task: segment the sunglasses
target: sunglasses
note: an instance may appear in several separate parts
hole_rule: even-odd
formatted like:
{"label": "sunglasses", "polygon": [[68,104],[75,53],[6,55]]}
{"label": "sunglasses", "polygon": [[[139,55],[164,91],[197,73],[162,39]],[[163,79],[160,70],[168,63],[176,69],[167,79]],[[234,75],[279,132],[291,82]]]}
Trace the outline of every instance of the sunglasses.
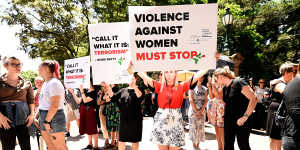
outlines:
{"label": "sunglasses", "polygon": [[15,64],[17,63],[10,63],[8,64],[16,68],[21,67],[24,65],[21,63]]}
{"label": "sunglasses", "polygon": [[266,83],[264,82],[258,82],[261,83]]}

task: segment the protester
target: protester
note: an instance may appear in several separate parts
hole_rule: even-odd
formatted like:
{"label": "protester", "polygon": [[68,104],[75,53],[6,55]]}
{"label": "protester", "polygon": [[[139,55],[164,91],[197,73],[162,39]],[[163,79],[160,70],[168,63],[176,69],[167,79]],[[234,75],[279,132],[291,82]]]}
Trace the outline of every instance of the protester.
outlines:
{"label": "protester", "polygon": [[[93,84],[93,80],[91,78],[90,80],[90,87],[87,89],[83,89],[83,87],[81,84],[80,88],[81,96],[80,115],[79,131],[81,135],[86,134],[88,135],[88,140],[89,144],[84,148],[82,149],[90,149],[97,150],[101,149],[98,146],[98,133],[97,124],[96,115],[99,115],[96,113],[97,101],[97,97],[98,91],[97,93],[96,88]],[[94,145],[93,143],[94,140]]]}
{"label": "protester", "polygon": [[[293,80],[289,82],[285,89],[283,93],[283,103],[285,107],[286,117],[283,128],[282,129],[282,144],[283,150],[299,150],[300,148],[300,61],[298,67],[298,72],[296,76]],[[296,73],[296,70],[293,70],[294,73]]]}
{"label": "protester", "polygon": [[234,77],[233,72],[230,71],[229,67],[222,68],[218,68],[214,73],[217,83],[224,86],[223,91],[223,99],[226,104],[225,108],[224,123],[224,133],[225,137],[224,150],[233,150],[234,148],[235,137],[237,137],[238,147],[239,145],[240,150],[250,150],[249,139],[251,129],[249,123],[248,119],[252,113],[255,107],[257,102],[257,98],[253,91],[250,87],[243,79]]}
{"label": "protester", "polygon": [[64,106],[64,89],[63,84],[59,80],[60,76],[59,69],[59,65],[57,61],[53,60],[47,60],[49,61],[44,61],[40,64],[39,69],[39,74],[45,81],[42,87],[41,92],[39,96],[39,122],[41,129],[41,133],[44,139],[49,150],[64,150],[68,149],[66,145],[64,133],[66,124],[65,116],[63,108]]}
{"label": "protester", "polygon": [[256,129],[263,129],[265,128],[266,120],[266,109],[264,105],[263,104],[264,93],[268,91],[268,87],[267,89],[265,85],[265,80],[263,79],[259,79],[259,86],[255,86],[255,95],[257,96],[258,100],[258,102],[255,109],[255,113],[253,114],[254,118],[255,125],[254,123]]}
{"label": "protester", "polygon": [[[162,150],[168,149],[175,150],[179,149],[181,146],[185,145],[184,137],[185,137],[184,133],[184,129],[182,125],[183,124],[183,120],[180,108],[182,104],[184,92],[188,90],[189,88],[193,89],[193,84],[195,87],[195,83],[208,71],[199,71],[192,79],[182,83],[178,85],[177,76],[177,71],[163,71],[162,74],[162,80],[159,82],[155,81],[144,73],[140,72],[138,74],[144,81],[147,85],[155,89],[155,91],[158,95],[158,102],[159,108],[155,115],[154,119],[154,123],[151,136],[151,141],[156,144],[157,144],[159,149]],[[127,70],[132,74],[132,62]]]}
{"label": "protester", "polygon": [[294,75],[293,64],[289,62],[285,62],[285,63],[281,65],[279,71],[281,75],[281,77],[270,82],[271,90],[272,91],[271,98],[272,101],[269,107],[268,113],[267,124],[267,134],[269,134],[270,138],[270,150],[280,150],[281,148],[281,128],[275,124],[275,113],[276,113],[280,103],[281,103],[283,96],[282,94],[285,88],[287,83],[292,80]]}
{"label": "protester", "polygon": [[120,116],[119,137],[119,150],[125,150],[126,146],[126,142],[128,142],[132,143],[132,150],[138,150],[139,148],[139,143],[142,139],[143,114],[142,113],[141,101],[142,101],[144,96],[144,92],[142,88],[138,87],[136,84],[138,80],[138,76],[134,75],[131,82],[127,88],[124,88],[113,94],[112,89],[110,93],[111,101],[117,104],[120,110]]}
{"label": "protester", "polygon": [[216,137],[218,144],[218,149],[220,150],[224,150],[224,119],[225,103],[223,100],[223,86],[222,86],[217,83],[216,84],[215,77],[213,76],[208,78],[208,82],[207,84],[210,101],[209,101],[211,104],[210,108],[208,110],[208,119],[211,124],[215,127]]}
{"label": "protester", "polygon": [[80,91],[76,89],[69,88],[65,90],[66,109],[67,115],[66,129],[67,129],[66,137],[69,137],[70,135],[70,125],[73,120],[77,120],[76,121],[78,128],[80,124],[80,115],[79,108],[80,110],[80,105],[81,99],[80,101],[81,94],[80,96]]}
{"label": "protester", "polygon": [[[34,137],[36,136],[37,138],[40,150],[44,150],[44,148],[45,142],[41,136],[40,129],[39,131],[40,127],[38,122],[38,118],[40,116],[36,115],[35,116],[37,117],[34,121],[34,126],[29,127],[31,128],[30,132],[31,131],[30,135]],[[38,112],[39,100],[39,96],[41,92],[42,86],[44,82],[43,78],[39,76],[37,77],[36,77],[34,81],[35,85],[34,96],[35,112],[35,114],[36,114],[40,113]]]}
{"label": "protester", "polygon": [[32,124],[34,117],[34,96],[32,86],[30,82],[23,79],[20,76],[22,65],[21,61],[15,57],[5,57],[3,60],[3,66],[7,69],[7,73],[0,76],[0,137],[2,145],[2,150],[14,150],[16,145],[16,137],[18,138],[19,144],[22,150],[31,150],[30,142],[30,138],[28,128]]}
{"label": "protester", "polygon": [[249,85],[253,90],[254,92],[256,89],[256,87],[253,83],[253,79],[252,76],[249,80]]}
{"label": "protester", "polygon": [[36,77],[34,81],[35,85],[36,90],[35,88],[34,93],[34,99],[35,107],[37,108],[39,104],[39,100],[38,100],[41,90],[42,86],[44,82],[43,78],[39,76],[37,77]]}
{"label": "protester", "polygon": [[189,90],[189,100],[191,107],[190,106],[188,117],[189,115],[189,136],[193,143],[193,146],[194,150],[199,150],[199,146],[200,142],[204,142],[205,140],[205,127],[206,113],[205,109],[208,101],[208,91],[206,87],[202,85],[203,79],[203,77],[198,80],[197,86],[193,89],[195,90]]}
{"label": "protester", "polygon": [[[103,113],[106,117],[106,128],[109,133],[111,138],[111,142],[110,147],[118,148],[118,132],[119,128],[120,116],[119,107],[114,103],[107,100],[106,102],[105,108]],[[112,91],[114,93],[118,92],[119,90],[118,86],[114,85],[111,86],[114,86],[105,93],[104,97],[107,97],[111,92]]]}
{"label": "protester", "polygon": [[106,128],[106,117],[103,113],[106,106],[106,101],[107,100],[103,99],[106,92],[107,93],[110,87],[109,86],[109,85],[104,82],[102,82],[101,85],[101,90],[99,92],[99,97],[97,101],[98,105],[100,105],[99,111],[99,115],[101,127],[101,130],[103,134],[103,136],[105,140],[104,144],[104,148],[108,148],[110,146],[109,143],[109,137],[108,132]]}

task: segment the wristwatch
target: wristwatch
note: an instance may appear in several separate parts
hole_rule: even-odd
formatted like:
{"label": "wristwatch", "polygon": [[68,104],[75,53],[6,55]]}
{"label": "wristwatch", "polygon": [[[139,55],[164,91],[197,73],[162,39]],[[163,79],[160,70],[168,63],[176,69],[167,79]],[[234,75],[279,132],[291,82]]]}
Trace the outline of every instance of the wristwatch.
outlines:
{"label": "wristwatch", "polygon": [[248,119],[249,115],[246,113],[245,112],[243,116],[247,117]]}
{"label": "wristwatch", "polygon": [[44,121],[43,123],[46,124],[50,124],[51,122],[52,121],[49,122],[45,120]]}

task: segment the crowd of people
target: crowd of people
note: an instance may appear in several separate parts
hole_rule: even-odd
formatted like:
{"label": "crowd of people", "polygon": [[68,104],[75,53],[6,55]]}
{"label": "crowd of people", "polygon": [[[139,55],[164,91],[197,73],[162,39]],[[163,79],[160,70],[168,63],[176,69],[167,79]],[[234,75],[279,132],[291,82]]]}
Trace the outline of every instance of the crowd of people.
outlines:
{"label": "crowd of people", "polygon": [[[90,82],[90,87],[74,89],[68,88],[60,81],[60,67],[57,61],[53,60],[43,61],[38,68],[39,76],[35,80],[35,91],[30,82],[20,77],[22,65],[21,60],[15,57],[8,57],[2,61],[8,72],[0,76],[0,137],[3,150],[15,150],[16,136],[22,150],[30,150],[30,130],[37,129],[46,145],[48,150],[64,150],[68,149],[65,138],[70,136],[70,123],[75,120],[81,135],[87,134],[88,140],[87,146],[83,149],[99,150],[98,137],[100,131],[105,141],[103,148],[109,148],[125,150],[126,143],[131,143],[133,150],[138,150],[142,137],[144,115],[153,116],[154,121],[150,138],[151,142],[157,145],[159,150],[176,150],[185,145],[185,125],[189,124],[189,139],[193,142],[193,150],[200,150],[200,142],[205,142],[205,128],[206,118],[215,128],[217,141],[219,150],[233,150],[236,138],[240,150],[250,150],[249,137],[252,126],[259,129],[266,128],[267,133],[270,137],[270,150],[293,150],[300,149],[300,65],[287,62],[281,65],[279,69],[281,77],[270,82],[270,88],[265,87],[266,81],[259,78],[259,85],[255,87],[251,78],[248,84],[245,79],[236,76],[227,66],[213,70],[200,70],[188,81],[178,82],[178,71],[162,71],[157,81],[143,72],[132,72],[132,62],[127,70],[132,76],[131,82],[125,87],[121,88],[117,85],[103,82],[99,85],[94,85],[91,77]],[[144,107],[143,104],[150,104],[152,107]],[[255,116],[256,121],[251,121]]]}

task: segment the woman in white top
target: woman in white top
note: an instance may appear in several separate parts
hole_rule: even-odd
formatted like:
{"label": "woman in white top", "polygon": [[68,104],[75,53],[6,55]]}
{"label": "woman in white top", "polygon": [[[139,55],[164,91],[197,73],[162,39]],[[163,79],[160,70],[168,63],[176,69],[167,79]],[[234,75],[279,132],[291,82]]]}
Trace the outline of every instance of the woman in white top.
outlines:
{"label": "woman in white top", "polygon": [[57,61],[43,61],[39,67],[39,74],[45,81],[42,87],[41,92],[39,96],[39,123],[41,128],[41,133],[46,143],[49,150],[68,150],[65,142],[65,137],[64,133],[66,124],[65,115],[63,110],[64,102],[64,88],[62,83],[58,80],[60,77],[59,69],[59,65]]}

